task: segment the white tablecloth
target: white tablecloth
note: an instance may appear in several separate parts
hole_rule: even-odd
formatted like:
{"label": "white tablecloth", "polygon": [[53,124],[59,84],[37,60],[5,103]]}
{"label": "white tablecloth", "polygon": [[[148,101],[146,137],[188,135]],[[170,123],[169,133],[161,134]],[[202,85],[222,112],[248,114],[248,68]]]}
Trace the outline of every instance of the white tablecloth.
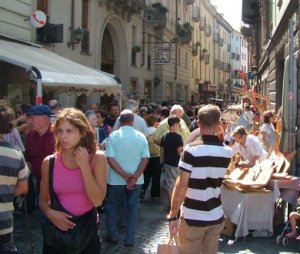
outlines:
{"label": "white tablecloth", "polygon": [[235,236],[236,238],[241,237],[247,236],[249,234],[249,230],[264,231],[271,235],[273,234],[273,227],[274,205],[276,198],[272,191],[266,193],[262,192],[253,192],[243,193],[238,191],[227,189],[226,187],[222,187],[221,192],[221,197],[225,216],[231,220],[231,222],[237,225]]}
{"label": "white tablecloth", "polygon": [[300,178],[298,177],[292,177],[291,179],[273,180],[272,178],[270,182],[269,181],[268,187],[273,190],[276,196],[280,197],[285,201],[293,205],[295,205],[298,197],[299,196],[300,188],[299,183],[300,185]]}

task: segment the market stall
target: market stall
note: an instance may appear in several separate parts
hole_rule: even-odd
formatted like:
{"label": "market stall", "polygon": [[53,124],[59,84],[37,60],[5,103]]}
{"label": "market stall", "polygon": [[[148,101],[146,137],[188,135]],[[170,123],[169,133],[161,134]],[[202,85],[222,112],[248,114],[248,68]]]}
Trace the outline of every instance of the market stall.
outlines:
{"label": "market stall", "polygon": [[299,186],[300,178],[289,176],[288,173],[290,163],[281,152],[272,152],[268,158],[250,168],[241,168],[235,167],[236,163],[235,158],[233,158],[224,181],[221,193],[224,214],[232,223],[236,224],[236,230],[234,234],[235,238],[247,236],[251,231],[254,235],[267,237],[273,235],[273,226],[275,202],[281,196],[288,202],[293,204],[298,196],[300,188]]}

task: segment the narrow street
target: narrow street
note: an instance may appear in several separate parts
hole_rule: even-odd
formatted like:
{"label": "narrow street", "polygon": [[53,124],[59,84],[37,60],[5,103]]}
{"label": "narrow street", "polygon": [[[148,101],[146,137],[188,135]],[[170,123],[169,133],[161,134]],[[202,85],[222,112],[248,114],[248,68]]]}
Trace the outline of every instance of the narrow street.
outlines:
{"label": "narrow street", "polygon": [[[101,215],[100,224],[101,235],[103,240],[102,245],[102,253],[107,254],[155,254],[159,243],[164,243],[168,241],[168,223],[164,219],[166,212],[164,212],[166,199],[164,196],[161,200],[147,200],[140,204],[140,212],[135,244],[134,247],[124,247],[122,243],[122,239],[124,228],[119,227],[120,239],[119,243],[115,245],[112,245],[105,242],[105,227],[104,223],[105,215]],[[223,254],[235,253],[248,254],[266,254],[270,253],[274,254],[278,253],[285,254],[295,254],[300,252],[300,242],[292,239],[287,246],[280,246],[276,244],[276,236],[281,233],[282,228],[276,228],[274,236],[269,238],[249,236],[245,238],[241,238],[236,242],[232,243],[229,237],[222,236],[220,239],[220,245],[218,253]],[[37,213],[33,213],[30,217],[31,230],[29,231],[27,223],[24,215],[15,215],[15,241],[18,248],[19,254],[41,254],[42,244],[42,238],[39,226]],[[33,245],[33,252],[31,252],[30,244],[29,244],[31,238]]]}

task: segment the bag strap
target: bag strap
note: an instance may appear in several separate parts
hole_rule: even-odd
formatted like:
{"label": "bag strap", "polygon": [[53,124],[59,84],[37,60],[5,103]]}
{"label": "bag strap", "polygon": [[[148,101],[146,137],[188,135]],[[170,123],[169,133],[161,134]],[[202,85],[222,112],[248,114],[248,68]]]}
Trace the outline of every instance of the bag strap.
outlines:
{"label": "bag strap", "polygon": [[176,245],[176,246],[180,246],[179,242],[178,235],[170,236],[172,235],[170,235],[168,243],[169,245],[172,244],[173,239],[174,241]]}
{"label": "bag strap", "polygon": [[53,184],[53,171],[55,159],[55,157],[53,153],[50,157],[49,166],[49,192],[51,204],[53,202],[54,198],[53,193],[54,195]]}

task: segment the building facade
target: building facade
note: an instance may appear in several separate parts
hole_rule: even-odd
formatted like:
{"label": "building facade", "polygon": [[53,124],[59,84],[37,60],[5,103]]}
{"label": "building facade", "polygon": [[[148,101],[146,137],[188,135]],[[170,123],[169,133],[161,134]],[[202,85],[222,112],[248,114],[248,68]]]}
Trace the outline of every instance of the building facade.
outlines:
{"label": "building facade", "polygon": [[299,175],[299,165],[300,160],[299,153],[300,136],[299,129],[299,105],[298,100],[299,76],[299,72],[296,68],[296,64],[299,64],[299,1],[279,0],[281,1],[257,0],[243,0],[242,15],[243,22],[247,25],[250,30],[249,41],[249,52],[251,67],[251,73],[255,74],[255,85],[258,92],[269,97],[271,103],[265,108],[277,110],[282,106],[283,110],[283,122],[282,135],[284,138],[281,143],[281,149],[285,152],[297,151],[297,166],[293,166],[291,173]]}
{"label": "building facade", "polygon": [[[0,33],[6,37],[10,36],[18,40],[40,45],[45,49],[82,65],[109,73],[118,78],[122,85],[122,100],[135,99],[144,103],[153,102],[206,103],[209,98],[219,98],[230,102],[231,96],[232,75],[231,52],[231,34],[233,29],[216,10],[209,0],[187,0],[183,1],[153,0],[67,0],[63,1],[45,0],[14,0],[0,2]],[[78,94],[73,95],[51,91],[45,98],[54,97],[63,102],[62,106],[108,102],[118,98],[111,96],[95,94]],[[37,10],[43,11],[47,17],[46,25],[40,28],[33,27],[27,19]],[[34,82],[27,82],[25,77],[21,77],[23,100],[28,101],[36,90]],[[7,79],[0,84],[17,83],[12,79]],[[5,64],[5,68],[11,69],[10,65]],[[8,93],[3,89],[2,96]],[[11,73],[18,73],[17,69]]]}

